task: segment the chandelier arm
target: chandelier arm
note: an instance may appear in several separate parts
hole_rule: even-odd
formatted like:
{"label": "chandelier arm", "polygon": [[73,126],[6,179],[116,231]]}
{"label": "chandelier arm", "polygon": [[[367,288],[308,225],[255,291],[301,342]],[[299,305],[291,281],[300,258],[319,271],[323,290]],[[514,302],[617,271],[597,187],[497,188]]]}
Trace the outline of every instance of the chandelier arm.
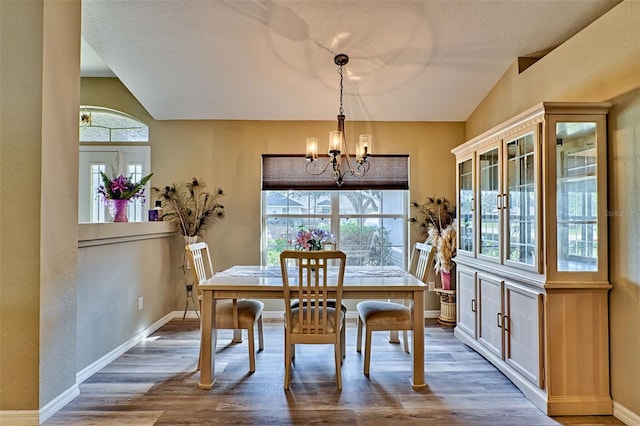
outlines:
{"label": "chandelier arm", "polygon": [[320,175],[324,173],[329,167],[332,163],[331,161],[326,164],[319,172],[314,171],[312,166],[311,168],[310,166],[311,164],[317,162],[315,161],[311,161],[306,163],[306,170],[308,174],[315,175]]}
{"label": "chandelier arm", "polygon": [[368,172],[370,165],[371,164],[367,161],[363,161],[362,163],[358,164],[357,169],[352,172],[352,176],[360,178],[362,177]]}

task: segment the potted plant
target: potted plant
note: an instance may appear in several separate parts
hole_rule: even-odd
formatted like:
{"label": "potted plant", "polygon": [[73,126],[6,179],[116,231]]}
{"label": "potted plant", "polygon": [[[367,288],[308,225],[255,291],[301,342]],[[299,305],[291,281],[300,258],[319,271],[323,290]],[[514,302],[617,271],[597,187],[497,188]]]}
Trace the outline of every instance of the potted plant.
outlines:
{"label": "potted plant", "polygon": [[97,191],[99,195],[108,206],[114,222],[128,222],[127,211],[128,202],[132,199],[139,199],[143,202],[145,201],[144,194],[144,187],[154,173],[152,173],[144,177],[137,183],[132,180],[132,176],[126,176],[119,174],[114,177],[110,177],[100,170],[100,172],[103,184],[98,186]]}
{"label": "potted plant", "polygon": [[451,289],[450,275],[454,265],[452,260],[456,253],[456,231],[455,208],[446,197],[428,197],[424,204],[419,204],[415,202],[411,202],[411,207],[416,211],[415,215],[409,219],[411,224],[417,227],[419,237],[424,238],[425,242],[436,248],[435,263],[434,268],[436,273],[440,273],[443,289]]}
{"label": "potted plant", "polygon": [[189,244],[197,242],[197,238],[217,222],[225,218],[224,206],[219,202],[224,193],[219,187],[212,196],[206,189],[205,182],[195,177],[185,184],[168,186],[161,188],[153,187],[152,192],[161,203],[163,213],[161,220],[171,222],[175,227],[185,238],[185,243]]}

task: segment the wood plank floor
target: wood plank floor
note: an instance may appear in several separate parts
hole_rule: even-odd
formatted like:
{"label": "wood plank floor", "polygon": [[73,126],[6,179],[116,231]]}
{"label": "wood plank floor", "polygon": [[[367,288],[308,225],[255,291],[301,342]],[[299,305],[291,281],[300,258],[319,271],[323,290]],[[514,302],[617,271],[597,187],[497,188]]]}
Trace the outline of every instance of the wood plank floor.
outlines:
{"label": "wood plank floor", "polygon": [[246,342],[230,346],[231,331],[220,331],[216,368],[217,380],[212,390],[198,389],[199,373],[195,371],[199,345],[199,326],[197,320],[177,320],[172,321],[79,386],[81,395],[48,420],[44,425],[181,425],[188,424],[303,425],[315,423],[350,425],[420,424],[425,425],[587,425],[624,424],[611,416],[548,417],[527,400],[511,382],[483,358],[456,340],[451,328],[440,326],[430,319],[425,330],[427,388],[415,392],[410,385],[410,356],[402,351],[402,345],[387,343],[387,333],[374,333],[370,379],[362,374],[363,356],[355,351],[356,323],[348,323],[346,359],[342,368],[343,391],[336,391],[332,350],[330,346],[319,345],[297,346],[290,391],[283,390],[283,331],[281,322],[265,322],[265,350],[257,354],[257,372],[248,376],[248,358]]}

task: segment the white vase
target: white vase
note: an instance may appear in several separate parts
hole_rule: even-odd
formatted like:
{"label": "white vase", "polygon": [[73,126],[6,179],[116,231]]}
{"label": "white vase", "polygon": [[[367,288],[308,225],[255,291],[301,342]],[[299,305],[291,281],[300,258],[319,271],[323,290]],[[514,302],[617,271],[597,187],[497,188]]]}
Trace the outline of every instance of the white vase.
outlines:
{"label": "white vase", "polygon": [[[183,236],[185,244],[186,245],[194,244],[198,242],[198,238],[197,234],[196,236]],[[191,269],[189,258],[185,249],[183,260],[183,266],[185,270],[187,269]]]}
{"label": "white vase", "polygon": [[184,236],[184,240],[186,245],[197,243],[198,241],[199,236],[197,235],[195,236]]}

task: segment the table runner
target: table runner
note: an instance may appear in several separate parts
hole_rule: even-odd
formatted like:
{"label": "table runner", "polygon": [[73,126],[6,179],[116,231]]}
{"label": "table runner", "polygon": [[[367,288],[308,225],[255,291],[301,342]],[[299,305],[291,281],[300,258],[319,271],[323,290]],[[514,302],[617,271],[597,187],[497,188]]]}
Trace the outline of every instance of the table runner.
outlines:
{"label": "table runner", "polygon": [[[399,267],[394,266],[376,267],[351,267],[347,266],[345,272],[345,277],[365,277],[369,278],[374,277],[388,278],[395,277],[402,277],[409,273]],[[216,273],[217,276],[230,277],[280,277],[281,273],[280,268],[275,266],[263,267],[259,269],[252,267],[235,266],[226,270]],[[331,276],[332,271],[329,272]]]}

